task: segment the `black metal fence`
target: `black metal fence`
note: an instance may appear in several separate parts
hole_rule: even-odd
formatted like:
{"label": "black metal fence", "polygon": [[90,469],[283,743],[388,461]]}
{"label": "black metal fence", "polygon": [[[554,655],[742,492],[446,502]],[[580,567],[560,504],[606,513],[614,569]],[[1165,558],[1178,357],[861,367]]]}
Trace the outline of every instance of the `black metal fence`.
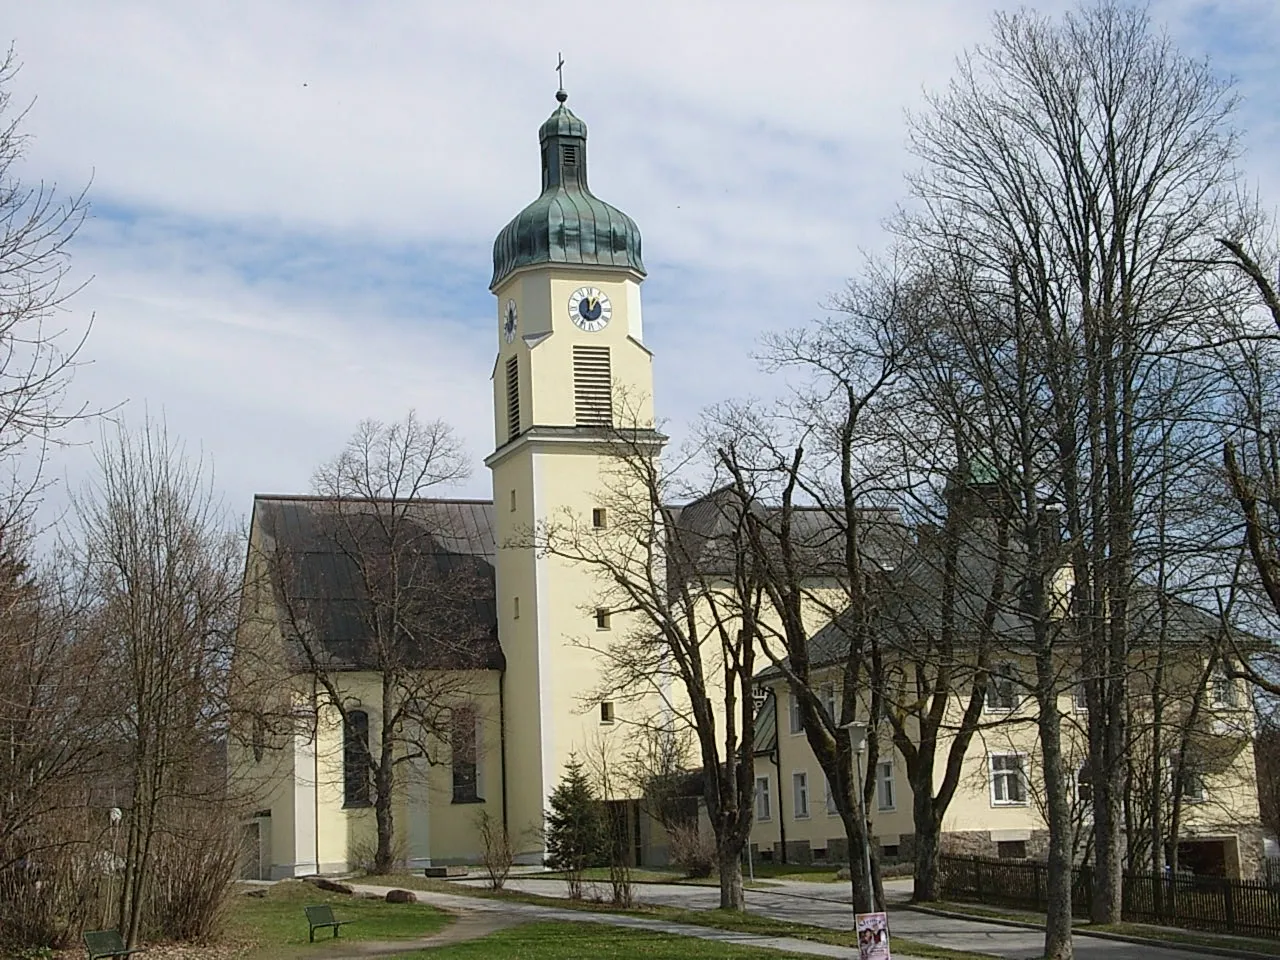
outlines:
{"label": "black metal fence", "polygon": [[[1244,936],[1280,938],[1280,892],[1265,880],[1242,881],[1210,876],[1124,874],[1122,892],[1122,918],[1128,922],[1149,923]],[[1012,861],[943,856],[941,866],[942,892],[947,899],[1003,905],[1043,912],[1047,909],[1047,864],[1031,861]],[[1091,869],[1084,867],[1072,870],[1072,909],[1075,916],[1087,917],[1092,893]]]}

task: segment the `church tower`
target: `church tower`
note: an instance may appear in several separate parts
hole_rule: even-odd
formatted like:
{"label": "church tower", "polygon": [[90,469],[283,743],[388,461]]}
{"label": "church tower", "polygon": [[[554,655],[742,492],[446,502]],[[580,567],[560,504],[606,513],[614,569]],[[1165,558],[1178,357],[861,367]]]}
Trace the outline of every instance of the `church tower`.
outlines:
{"label": "church tower", "polygon": [[542,846],[534,834],[571,751],[581,757],[626,719],[614,713],[613,704],[585,701],[599,681],[599,660],[582,644],[607,645],[609,633],[626,629],[621,615],[590,606],[599,589],[592,572],[531,547],[528,536],[543,523],[566,521],[607,534],[609,518],[600,489],[621,430],[635,431],[656,456],[664,439],[652,429],[652,356],[643,343],[640,286],[645,276],[639,229],[630,217],[593,195],[587,183],[587,127],[567,106],[563,88],[555,95],[560,104],[540,128],[542,193],[499,233],[493,248],[494,270],[490,288],[496,297],[497,355],[493,373],[495,449],[485,462],[492,470],[497,542],[496,583],[500,639],[507,663],[503,690],[508,824],[524,860],[539,860]]}

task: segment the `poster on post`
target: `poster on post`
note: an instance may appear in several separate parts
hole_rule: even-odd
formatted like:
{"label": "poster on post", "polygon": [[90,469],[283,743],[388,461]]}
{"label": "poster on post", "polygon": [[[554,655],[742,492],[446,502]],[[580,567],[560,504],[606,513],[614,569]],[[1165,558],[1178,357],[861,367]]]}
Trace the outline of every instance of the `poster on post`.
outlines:
{"label": "poster on post", "polygon": [[856,914],[856,927],[859,950],[859,960],[891,960],[889,934],[886,912]]}

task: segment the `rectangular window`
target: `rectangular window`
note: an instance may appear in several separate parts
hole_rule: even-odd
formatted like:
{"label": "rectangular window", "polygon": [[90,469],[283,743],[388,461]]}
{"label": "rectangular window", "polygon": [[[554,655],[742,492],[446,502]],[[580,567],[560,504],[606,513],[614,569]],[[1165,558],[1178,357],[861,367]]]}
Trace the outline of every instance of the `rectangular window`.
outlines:
{"label": "rectangular window", "polygon": [[513,619],[519,620],[520,616],[520,604],[519,597],[515,597],[513,600]]}
{"label": "rectangular window", "polygon": [[508,358],[506,369],[507,411],[508,441],[519,436],[521,420],[519,390],[519,368],[518,355],[514,355]]}
{"label": "rectangular window", "polygon": [[1010,663],[1003,663],[991,669],[983,708],[989,712],[1007,712],[1017,708],[1019,700],[1015,666]]}
{"label": "rectangular window", "polygon": [[1213,703],[1214,707],[1235,708],[1239,706],[1238,688],[1235,679],[1228,677],[1224,671],[1215,671],[1212,681],[1212,689]]}
{"label": "rectangular window", "polygon": [[1083,712],[1088,710],[1088,704],[1087,691],[1083,677],[1078,675],[1072,689],[1072,697],[1073,707],[1076,711]]}
{"label": "rectangular window", "polygon": [[882,857],[886,859],[893,860],[897,859],[900,854],[900,845],[896,844],[884,844],[881,848]]}
{"label": "rectangular window", "polygon": [[477,775],[478,771],[477,714],[473,707],[452,708],[450,735],[452,778],[452,799],[454,803],[471,803],[479,800]]}
{"label": "rectangular window", "polygon": [[604,529],[607,525],[607,517],[605,508],[594,508],[592,512],[592,524],[595,529]]}
{"label": "rectangular window", "polygon": [[801,715],[800,706],[798,698],[793,693],[789,695],[789,732],[793,735],[799,734],[803,732],[803,723]]}
{"label": "rectangular window", "polygon": [[370,789],[370,777],[371,757],[369,751],[369,720],[367,712],[360,710],[351,710],[346,713],[343,733],[344,805],[348,807],[366,806],[371,802]]}
{"label": "rectangular window", "polygon": [[768,777],[756,777],[755,805],[757,821],[771,821],[771,806],[770,781]]}
{"label": "rectangular window", "polygon": [[839,718],[836,712],[836,689],[834,683],[826,683],[821,686],[820,693],[822,702],[833,724],[838,722]]}
{"label": "rectangular window", "polygon": [[793,807],[795,819],[809,819],[809,810],[807,776],[806,772],[798,772],[793,774]]}
{"label": "rectangular window", "polygon": [[575,421],[578,426],[612,426],[612,383],[609,348],[601,346],[584,346],[574,345],[573,350],[573,362]]}
{"label": "rectangular window", "polygon": [[1181,794],[1184,801],[1191,803],[1199,803],[1204,801],[1206,795],[1204,777],[1194,770],[1184,770],[1181,779]]}
{"label": "rectangular window", "polygon": [[516,492],[514,489],[510,491],[510,506],[509,508],[511,512],[516,512],[517,497]]}
{"label": "rectangular window", "polygon": [[1027,855],[1026,850],[1026,841],[1019,840],[1015,841],[997,841],[997,855],[999,859],[1026,859]]}
{"label": "rectangular window", "polygon": [[890,811],[895,809],[896,801],[894,774],[894,764],[892,759],[878,763],[877,780],[877,790],[878,808],[882,811]]}
{"label": "rectangular window", "polygon": [[1027,796],[1024,763],[1024,756],[1020,754],[991,754],[989,758],[992,805],[1025,805]]}
{"label": "rectangular window", "polygon": [[611,615],[609,611],[599,607],[595,612],[596,629],[601,630],[610,630]]}
{"label": "rectangular window", "polygon": [[605,701],[600,703],[600,711],[601,723],[610,724],[614,722],[614,703]]}

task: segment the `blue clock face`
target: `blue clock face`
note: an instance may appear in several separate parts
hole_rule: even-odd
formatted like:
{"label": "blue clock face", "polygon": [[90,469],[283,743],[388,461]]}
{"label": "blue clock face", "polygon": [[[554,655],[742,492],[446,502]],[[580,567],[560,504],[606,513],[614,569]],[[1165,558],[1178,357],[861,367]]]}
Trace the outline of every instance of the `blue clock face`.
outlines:
{"label": "blue clock face", "polygon": [[570,297],[568,305],[570,318],[575,325],[587,332],[597,332],[607,326],[611,318],[612,307],[609,298],[599,288],[589,287],[578,288]]}

